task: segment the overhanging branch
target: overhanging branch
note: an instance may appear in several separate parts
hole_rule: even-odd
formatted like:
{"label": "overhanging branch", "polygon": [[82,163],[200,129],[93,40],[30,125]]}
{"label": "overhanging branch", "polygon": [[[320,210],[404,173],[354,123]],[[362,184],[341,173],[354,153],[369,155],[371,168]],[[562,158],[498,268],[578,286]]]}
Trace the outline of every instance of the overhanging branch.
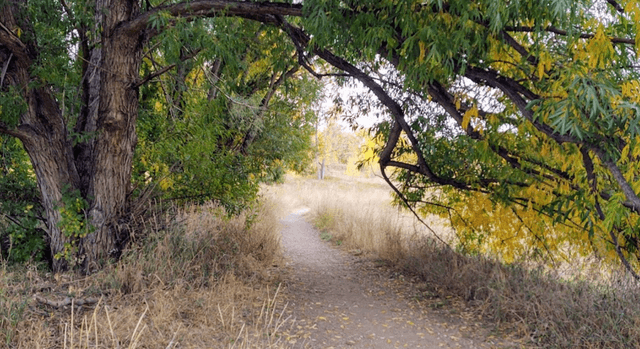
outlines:
{"label": "overhanging branch", "polygon": [[196,1],[184,2],[158,7],[146,12],[131,20],[120,25],[117,30],[126,34],[131,34],[141,32],[149,25],[151,18],[160,15],[160,13],[167,13],[173,17],[184,17],[199,16],[203,17],[226,16],[244,16],[242,15],[257,16],[277,15],[284,16],[295,16],[299,17],[303,15],[302,4],[296,4],[241,1],[209,0],[200,0]]}

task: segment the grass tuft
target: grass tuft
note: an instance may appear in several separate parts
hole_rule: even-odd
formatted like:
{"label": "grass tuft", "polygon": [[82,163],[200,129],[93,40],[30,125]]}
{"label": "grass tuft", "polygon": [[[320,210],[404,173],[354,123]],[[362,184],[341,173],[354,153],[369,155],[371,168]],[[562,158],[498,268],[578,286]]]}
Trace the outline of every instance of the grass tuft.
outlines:
{"label": "grass tuft", "polygon": [[[124,253],[120,261],[88,277],[73,274],[53,275],[23,267],[4,267],[0,276],[0,332],[3,342],[0,347],[17,348],[283,348],[290,347],[279,334],[293,324],[286,314],[286,306],[278,297],[280,281],[272,266],[282,259],[279,242],[278,218],[270,203],[265,202],[254,209],[229,218],[222,208],[213,205],[189,206],[168,217],[155,217],[146,222],[148,232],[137,232],[137,236],[146,236]],[[37,301],[34,295],[49,302]],[[65,306],[64,299],[73,300]]]}

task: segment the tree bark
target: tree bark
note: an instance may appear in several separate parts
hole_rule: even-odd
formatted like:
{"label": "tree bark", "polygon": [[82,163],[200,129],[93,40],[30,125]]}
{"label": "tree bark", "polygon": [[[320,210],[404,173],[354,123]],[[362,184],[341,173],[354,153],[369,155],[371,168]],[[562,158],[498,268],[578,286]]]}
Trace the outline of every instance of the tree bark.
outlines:
{"label": "tree bark", "polygon": [[[134,18],[139,12],[138,2],[129,0],[105,0],[105,9],[97,11],[105,13],[104,26],[102,34],[102,61],[100,67],[100,75],[99,104],[96,124],[98,133],[95,137],[90,166],[89,184],[86,198],[89,202],[88,218],[94,230],[81,241],[81,253],[84,260],[84,270],[89,271],[97,267],[97,263],[115,250],[117,240],[123,238],[118,236],[117,219],[124,211],[127,195],[130,189],[133,154],[137,140],[135,124],[138,116],[138,92],[136,87],[141,61],[144,36],[137,33],[123,33],[116,28],[118,24]],[[104,0],[98,0],[100,5]]]}

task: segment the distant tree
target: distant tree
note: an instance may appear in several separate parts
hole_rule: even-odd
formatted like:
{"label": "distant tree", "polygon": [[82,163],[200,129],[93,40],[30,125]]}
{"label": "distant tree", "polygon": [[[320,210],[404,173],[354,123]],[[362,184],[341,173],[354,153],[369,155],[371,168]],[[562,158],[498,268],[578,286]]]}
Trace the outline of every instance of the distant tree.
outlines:
{"label": "distant tree", "polygon": [[318,151],[318,158],[328,166],[334,164],[347,165],[349,160],[353,157],[357,155],[360,150],[360,146],[363,140],[354,133],[347,131],[339,124],[335,118],[329,118],[326,123],[323,129],[319,131],[317,143]]}

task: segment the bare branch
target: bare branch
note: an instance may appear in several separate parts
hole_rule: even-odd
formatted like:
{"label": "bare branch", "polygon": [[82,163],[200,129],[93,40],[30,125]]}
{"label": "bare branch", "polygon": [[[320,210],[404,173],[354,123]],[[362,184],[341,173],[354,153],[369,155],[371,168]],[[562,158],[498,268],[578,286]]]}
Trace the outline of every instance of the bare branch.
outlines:
{"label": "bare branch", "polygon": [[422,224],[442,243],[451,250],[452,250],[451,246],[446,242],[426,223],[411,206],[404,195],[400,192],[398,188],[393,184],[386,174],[386,166],[381,163],[380,164],[381,173],[384,179],[387,183],[410,211],[418,221]]}
{"label": "bare branch", "polygon": [[640,281],[640,275],[637,274],[628,261],[622,252],[621,248],[619,244],[617,236],[613,230],[612,229],[609,233],[609,234],[612,239],[617,254],[619,258],[627,270],[633,277],[636,281]]}
{"label": "bare branch", "polygon": [[[137,82],[132,86],[135,88],[137,88],[145,84],[151,80],[167,72],[177,66],[177,63],[173,63],[155,72],[148,75],[148,76],[141,80]],[[185,61],[194,57],[200,52],[200,50],[196,50],[196,51],[186,56],[180,58],[181,61]]]}

